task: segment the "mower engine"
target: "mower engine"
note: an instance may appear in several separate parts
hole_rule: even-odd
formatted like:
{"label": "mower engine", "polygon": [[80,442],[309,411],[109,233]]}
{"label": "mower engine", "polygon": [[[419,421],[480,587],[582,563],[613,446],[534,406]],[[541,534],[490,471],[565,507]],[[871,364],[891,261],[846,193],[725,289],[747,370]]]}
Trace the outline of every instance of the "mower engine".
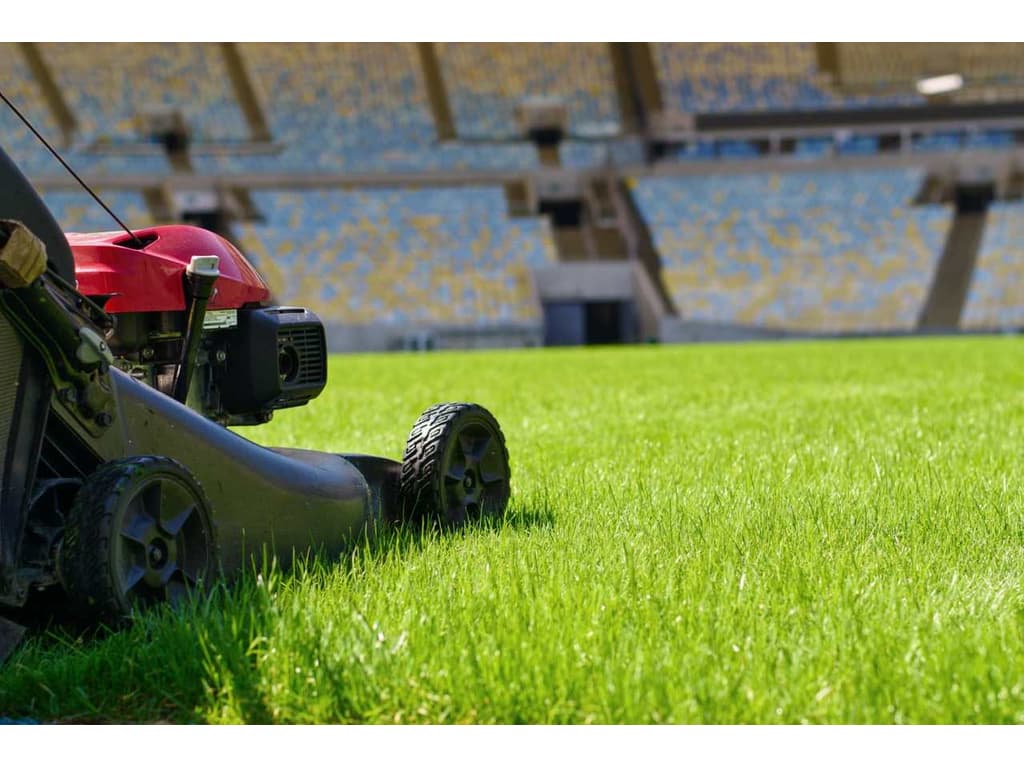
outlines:
{"label": "mower engine", "polygon": [[135,230],[136,240],[122,232],[66,235],[74,256],[78,290],[97,303],[116,320],[113,334],[107,340],[119,369],[224,425],[252,425],[270,421],[274,410],[303,405],[320,394],[326,384],[327,360],[324,327],[316,315],[305,308],[273,306],[269,287],[243,255],[229,241],[207,230],[182,224]]}

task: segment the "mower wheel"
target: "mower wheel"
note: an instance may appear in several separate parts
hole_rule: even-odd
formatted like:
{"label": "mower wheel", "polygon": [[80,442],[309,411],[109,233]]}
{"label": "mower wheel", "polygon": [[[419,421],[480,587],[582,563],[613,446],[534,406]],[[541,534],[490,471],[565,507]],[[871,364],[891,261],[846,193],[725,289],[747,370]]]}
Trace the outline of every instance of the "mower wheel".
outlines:
{"label": "mower wheel", "polygon": [[464,403],[445,403],[434,406],[423,413],[413,427],[407,441],[401,469],[401,496],[405,520],[433,520],[450,527],[457,527],[475,519],[503,514],[510,496],[510,467],[504,436],[494,416],[480,405]]}
{"label": "mower wheel", "polygon": [[114,620],[127,616],[134,607],[143,607],[160,601],[178,602],[191,590],[200,587],[215,571],[218,563],[210,506],[198,482],[187,468],[172,459],[156,456],[138,456],[107,462],[88,477],[77,495],[68,516],[60,556],[60,577],[76,611],[84,618]]}

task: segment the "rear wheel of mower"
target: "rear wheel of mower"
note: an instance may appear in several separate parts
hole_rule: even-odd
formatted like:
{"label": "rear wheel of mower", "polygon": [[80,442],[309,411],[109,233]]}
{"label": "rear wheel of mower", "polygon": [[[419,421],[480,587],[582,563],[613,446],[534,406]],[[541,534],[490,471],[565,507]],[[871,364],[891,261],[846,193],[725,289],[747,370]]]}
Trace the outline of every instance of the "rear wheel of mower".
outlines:
{"label": "rear wheel of mower", "polygon": [[142,607],[162,601],[178,602],[210,576],[218,566],[210,506],[200,486],[189,470],[170,458],[143,455],[105,463],[85,481],[70,511],[61,548],[60,565],[63,584],[80,616],[92,619],[117,619],[128,615],[133,607]]}
{"label": "rear wheel of mower", "polygon": [[433,520],[450,527],[457,527],[475,519],[503,514],[510,495],[510,467],[504,436],[495,417],[480,405],[464,403],[445,403],[434,406],[423,413],[413,427],[406,444],[401,473],[401,496],[406,520]]}

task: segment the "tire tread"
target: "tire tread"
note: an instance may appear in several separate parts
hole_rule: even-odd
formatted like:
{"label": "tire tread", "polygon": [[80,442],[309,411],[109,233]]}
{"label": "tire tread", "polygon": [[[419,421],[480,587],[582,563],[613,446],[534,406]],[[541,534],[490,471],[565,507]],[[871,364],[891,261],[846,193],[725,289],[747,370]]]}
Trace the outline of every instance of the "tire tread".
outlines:
{"label": "tire tread", "polygon": [[[113,537],[113,519],[120,496],[135,483],[138,475],[147,473],[154,468],[173,467],[193,483],[203,501],[205,497],[197,479],[184,465],[172,459],[159,456],[135,456],[106,462],[87,478],[76,496],[66,520],[64,538],[61,548],[60,565],[61,580],[70,599],[73,611],[84,618],[119,620],[130,614],[130,605],[125,601],[111,566],[111,545]],[[216,554],[215,542],[211,540],[211,547]]]}
{"label": "tire tread", "polygon": [[478,404],[461,402],[449,402],[435,405],[423,412],[412,428],[407,440],[401,468],[401,497],[403,505],[403,515],[406,520],[421,520],[425,518],[440,518],[444,504],[443,500],[442,475],[438,468],[449,440],[461,420],[469,416],[479,417],[490,422],[494,429],[502,449],[505,466],[509,466],[509,457],[504,435],[496,419],[487,409]]}

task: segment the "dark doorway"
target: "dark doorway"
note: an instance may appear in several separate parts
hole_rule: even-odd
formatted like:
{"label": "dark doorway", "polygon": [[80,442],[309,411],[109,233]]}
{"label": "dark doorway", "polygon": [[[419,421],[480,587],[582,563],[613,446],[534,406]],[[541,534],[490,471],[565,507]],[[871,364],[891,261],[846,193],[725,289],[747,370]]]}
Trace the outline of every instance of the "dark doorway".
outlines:
{"label": "dark doorway", "polygon": [[555,227],[580,227],[582,206],[579,200],[569,201],[544,201],[539,205],[540,213],[549,215]]}
{"label": "dark doorway", "polygon": [[544,303],[545,345],[550,346],[616,344],[635,341],[635,334],[632,303],[627,301],[558,301]]}
{"label": "dark doorway", "polygon": [[542,147],[551,146],[557,146],[562,140],[564,136],[563,130],[558,127],[542,127],[538,128],[533,128],[528,131],[528,137],[537,144]]}
{"label": "dark doorway", "polygon": [[623,334],[622,311],[623,303],[615,301],[609,302],[589,302],[585,304],[585,344],[609,344],[620,343],[624,341]]}
{"label": "dark doorway", "polygon": [[564,346],[579,345],[585,342],[585,321],[583,309],[583,305],[578,302],[548,302],[543,305],[544,321],[544,345],[549,346]]}
{"label": "dark doorway", "polygon": [[995,195],[994,183],[989,181],[976,183],[959,183],[955,189],[955,200],[957,213],[982,213],[986,211],[993,200]]}
{"label": "dark doorway", "polygon": [[226,237],[230,234],[228,224],[228,220],[222,209],[211,209],[209,210],[191,210],[182,212],[181,217],[182,223],[204,228]]}

